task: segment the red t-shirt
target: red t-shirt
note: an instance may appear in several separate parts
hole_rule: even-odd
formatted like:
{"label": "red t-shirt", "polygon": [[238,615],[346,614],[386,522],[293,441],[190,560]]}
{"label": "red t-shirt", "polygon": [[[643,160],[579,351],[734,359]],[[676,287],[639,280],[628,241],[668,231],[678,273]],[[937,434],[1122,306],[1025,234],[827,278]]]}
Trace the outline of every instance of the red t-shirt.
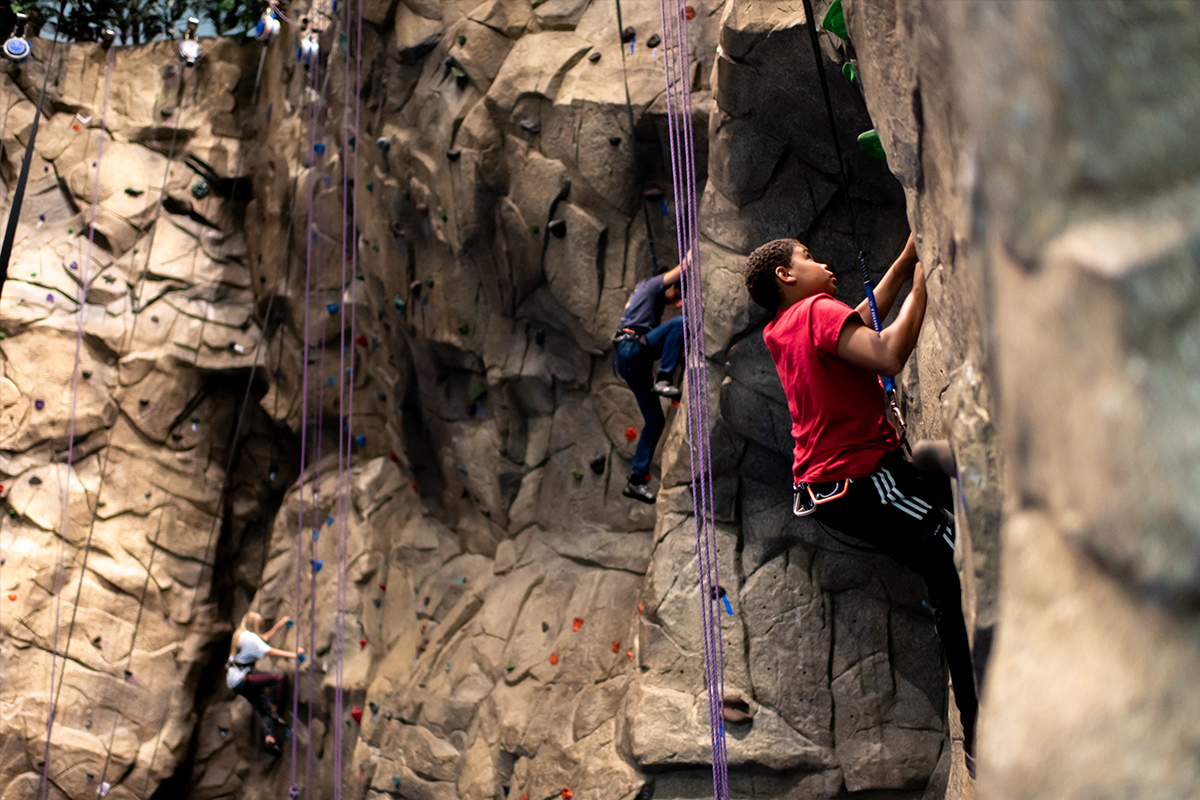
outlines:
{"label": "red t-shirt", "polygon": [[899,447],[898,436],[885,415],[885,397],[876,375],[836,356],[838,338],[848,319],[857,312],[828,294],[819,294],[789,306],[764,328],[763,337],[773,359],[787,397],[795,440],[793,474],[794,482],[815,482],[864,477],[873,471],[883,455]]}

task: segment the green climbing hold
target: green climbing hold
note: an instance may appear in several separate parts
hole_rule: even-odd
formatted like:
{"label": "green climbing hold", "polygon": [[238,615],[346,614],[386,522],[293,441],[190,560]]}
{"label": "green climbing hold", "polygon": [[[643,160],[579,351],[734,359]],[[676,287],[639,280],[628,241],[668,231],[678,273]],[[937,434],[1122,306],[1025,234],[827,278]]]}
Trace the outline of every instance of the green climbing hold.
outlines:
{"label": "green climbing hold", "polygon": [[446,662],[445,669],[446,674],[451,672],[451,662]]}
{"label": "green climbing hold", "polygon": [[880,140],[880,137],[875,129],[871,129],[860,134],[857,139],[860,148],[868,155],[879,160],[886,161],[886,154]]}
{"label": "green climbing hold", "polygon": [[194,198],[201,200],[207,197],[210,191],[208,183],[205,180],[201,179],[191,186],[191,192]]}
{"label": "green climbing hold", "polygon": [[466,72],[459,66],[456,65],[451,67],[451,71],[455,79],[456,85],[461,89],[465,89],[469,82],[469,78]]}
{"label": "green climbing hold", "polygon": [[6,339],[6,334],[2,332],[0,332],[0,340],[2,340]]}
{"label": "green climbing hold", "polygon": [[72,227],[69,227],[68,230],[68,234],[73,234],[74,230]]}
{"label": "green climbing hold", "polygon": [[366,188],[368,192],[373,192],[374,185],[373,181],[366,183]]}
{"label": "green climbing hold", "polygon": [[539,232],[540,228],[538,224],[530,224],[530,232],[536,236]]}
{"label": "green climbing hold", "polygon": [[572,475],[575,481],[579,482],[582,481],[584,474],[582,470],[577,468],[572,471]]}
{"label": "green climbing hold", "polygon": [[844,40],[849,41],[842,4],[841,0],[833,0],[822,22],[822,28]]}
{"label": "green climbing hold", "polygon": [[460,47],[466,44],[467,38],[464,34],[459,34],[457,37],[457,42]]}
{"label": "green climbing hold", "polygon": [[14,519],[17,515],[17,511],[13,508],[9,508],[8,511],[8,515]]}
{"label": "green climbing hold", "polygon": [[480,381],[472,384],[469,391],[469,399],[471,403],[475,403],[488,394],[488,385],[484,382]]}
{"label": "green climbing hold", "polygon": [[856,72],[853,63],[847,61],[842,68],[842,74],[845,79],[851,83],[854,83],[856,79]]}
{"label": "green climbing hold", "polygon": [[458,333],[463,336],[466,336],[470,331],[470,326],[465,323],[458,327]]}
{"label": "green climbing hold", "polygon": [[507,672],[511,672],[515,670],[515,663],[510,661],[506,666],[506,670]]}
{"label": "green climbing hold", "polygon": [[444,222],[448,222],[448,216],[446,210],[441,210],[439,213],[440,219]]}
{"label": "green climbing hold", "polygon": [[425,286],[428,288],[433,288],[434,284],[434,280],[432,276],[427,276],[424,281]]}

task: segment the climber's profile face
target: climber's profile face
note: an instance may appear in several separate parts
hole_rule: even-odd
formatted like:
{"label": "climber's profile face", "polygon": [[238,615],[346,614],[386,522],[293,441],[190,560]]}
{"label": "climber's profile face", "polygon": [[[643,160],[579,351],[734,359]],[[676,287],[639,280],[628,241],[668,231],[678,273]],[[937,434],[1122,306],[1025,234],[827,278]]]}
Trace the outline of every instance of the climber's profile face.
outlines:
{"label": "climber's profile face", "polygon": [[802,296],[806,297],[821,293],[836,294],[837,279],[826,264],[814,260],[807,247],[798,243],[794,248],[791,263],[786,267],[782,265],[776,268],[776,277],[782,284],[794,286]]}

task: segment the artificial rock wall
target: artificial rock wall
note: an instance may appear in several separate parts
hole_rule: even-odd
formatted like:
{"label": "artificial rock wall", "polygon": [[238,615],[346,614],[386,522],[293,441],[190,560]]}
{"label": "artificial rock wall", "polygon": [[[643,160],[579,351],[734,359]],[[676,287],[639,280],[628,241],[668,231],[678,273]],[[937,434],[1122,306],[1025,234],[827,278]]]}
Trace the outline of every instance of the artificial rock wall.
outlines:
{"label": "artificial rock wall", "polygon": [[[420,2],[364,3],[360,102],[348,97],[344,24],[314,8],[324,58],[313,71],[294,65],[295,28],[270,46],[209,41],[196,69],[179,67],[171,43],[117,50],[104,158],[97,158],[104,53],[94,45],[59,48],[16,253],[1,303],[4,497],[0,797],[35,797],[45,743],[50,647],[69,648],[49,758],[53,797],[92,797],[103,780],[117,797],[281,797],[296,775],[315,798],[332,795],[333,725],[344,731],[344,790],[354,797],[487,797],[686,798],[711,792],[684,418],[673,413],[655,468],[664,490],[653,509],[620,497],[639,413],[610,366],[607,339],[635,282],[651,273],[643,189],[659,186],[648,220],[663,265],[676,259],[660,57],[646,43],[661,27],[657,2],[622,3],[638,38],[626,52],[632,109],[627,109],[614,7],[592,0]],[[1188,637],[1188,437],[1162,438],[1186,409],[1188,302],[1151,317],[1147,298],[1189,298],[1188,214],[1161,216],[1152,178],[1164,157],[1143,133],[1087,111],[1141,85],[1106,87],[1085,43],[1102,34],[1131,62],[1161,41],[1190,69],[1187,18],[1164,9],[1128,44],[1121,11],[1099,4],[1074,28],[1040,2],[1002,11],[868,0],[846,3],[853,48],[822,34],[822,58],[852,186],[842,186],[801,2],[698,2],[692,26],[712,431],[722,578],[734,615],[721,614],[728,694],[744,701],[754,720],[729,727],[732,792],[743,797],[968,797],[937,641],[918,580],[879,558],[853,551],[790,516],[788,412],[738,274],[745,252],[773,236],[800,236],[853,287],[860,248],[878,275],[914,226],[930,281],[930,317],[902,385],[915,434],[951,437],[959,459],[961,559],[984,699],[980,791],[1018,797],[1187,791],[1188,705],[1179,701],[1195,653]],[[311,651],[298,680],[297,761],[264,753],[250,708],[225,689],[222,668],[231,624],[249,607],[299,620],[278,643]],[[34,60],[9,73],[0,178],[9,197],[50,46],[39,41]],[[1091,478],[1073,466],[1106,464],[1094,424],[1072,423],[1089,405],[1117,420],[1121,449],[1139,458]],[[1099,488],[1169,471],[1173,476],[1114,509]],[[86,300],[73,449],[68,452],[77,307]],[[1133,231],[1091,262],[1101,211]],[[1188,130],[1188,103],[1155,93],[1166,133]],[[877,126],[889,158],[887,167],[859,153],[853,136]],[[1098,203],[1088,187],[1132,177],[1141,194]],[[1127,736],[1088,727],[1093,708],[1121,720],[1142,708]],[[82,236],[99,169],[99,206],[92,263]],[[344,625],[336,620],[339,536],[346,542]],[[1170,208],[1187,208],[1189,172],[1175,165]],[[333,718],[337,653],[344,652],[345,713]],[[865,97],[838,70],[851,57],[859,64]],[[1107,393],[1077,392],[1095,374],[1110,376]],[[1149,219],[1159,225],[1153,252],[1140,249]],[[350,461],[339,472],[338,435],[352,440]],[[1114,133],[1127,149],[1113,162],[1105,146]],[[1015,144],[1033,138],[1042,149],[1029,161]],[[1151,652],[1170,667],[1147,682]],[[62,522],[68,453],[73,490]],[[1042,41],[1065,26],[1077,40]],[[1116,680],[1092,679],[1115,662]]]}

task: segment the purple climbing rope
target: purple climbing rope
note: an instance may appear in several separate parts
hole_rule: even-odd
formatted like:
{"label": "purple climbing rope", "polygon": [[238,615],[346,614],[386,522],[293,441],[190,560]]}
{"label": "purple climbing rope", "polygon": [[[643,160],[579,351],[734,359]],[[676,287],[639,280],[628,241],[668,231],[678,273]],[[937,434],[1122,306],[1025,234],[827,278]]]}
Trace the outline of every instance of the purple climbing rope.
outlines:
{"label": "purple climbing rope", "polygon": [[668,113],[668,133],[672,159],[672,177],[676,200],[677,243],[680,254],[691,253],[683,276],[685,360],[688,434],[697,555],[713,771],[714,798],[721,800],[729,797],[727,758],[722,710],[724,705],[723,656],[720,622],[720,605],[723,599],[718,572],[718,559],[711,475],[709,393],[705,347],[692,110],[690,71],[690,50],[684,4],[678,0],[661,0]]}
{"label": "purple climbing rope", "polygon": [[[302,588],[303,536],[306,518],[304,511],[305,463],[307,453],[310,333],[310,309],[312,278],[313,201],[315,189],[315,141],[317,122],[318,101],[311,102],[310,127],[307,220],[305,233],[306,251],[304,331],[302,361],[302,392],[300,428],[301,436],[300,471],[298,491],[298,518],[296,561],[296,620],[302,618]],[[300,658],[294,661],[293,692],[293,724],[299,713]],[[290,776],[291,786],[296,787],[297,771],[297,737],[293,735],[291,739],[291,759]],[[311,68],[312,89],[314,93],[319,89],[319,59]],[[314,576],[313,581],[315,591],[316,561],[312,563]],[[301,632],[297,630],[297,643]]]}
{"label": "purple climbing rope", "polygon": [[[43,757],[41,791],[43,800],[48,799],[51,740],[57,704],[55,685],[62,600],[61,585],[70,515],[71,476],[73,467],[74,445],[76,430],[76,415],[87,298],[91,278],[90,268],[94,250],[95,223],[100,201],[100,179],[106,136],[106,122],[111,96],[111,80],[116,49],[109,48],[106,58],[102,111],[99,126],[95,179],[88,223],[89,233],[86,255],[80,268],[81,285],[77,313],[77,338],[74,356],[68,430],[68,445],[65,484],[62,488],[63,504],[59,529],[60,543],[52,589],[55,595],[54,633],[52,639],[49,685],[50,708],[47,716],[46,741]],[[87,550],[84,551],[85,566],[80,575],[80,588],[85,577]],[[66,667],[64,654],[63,672]]]}

